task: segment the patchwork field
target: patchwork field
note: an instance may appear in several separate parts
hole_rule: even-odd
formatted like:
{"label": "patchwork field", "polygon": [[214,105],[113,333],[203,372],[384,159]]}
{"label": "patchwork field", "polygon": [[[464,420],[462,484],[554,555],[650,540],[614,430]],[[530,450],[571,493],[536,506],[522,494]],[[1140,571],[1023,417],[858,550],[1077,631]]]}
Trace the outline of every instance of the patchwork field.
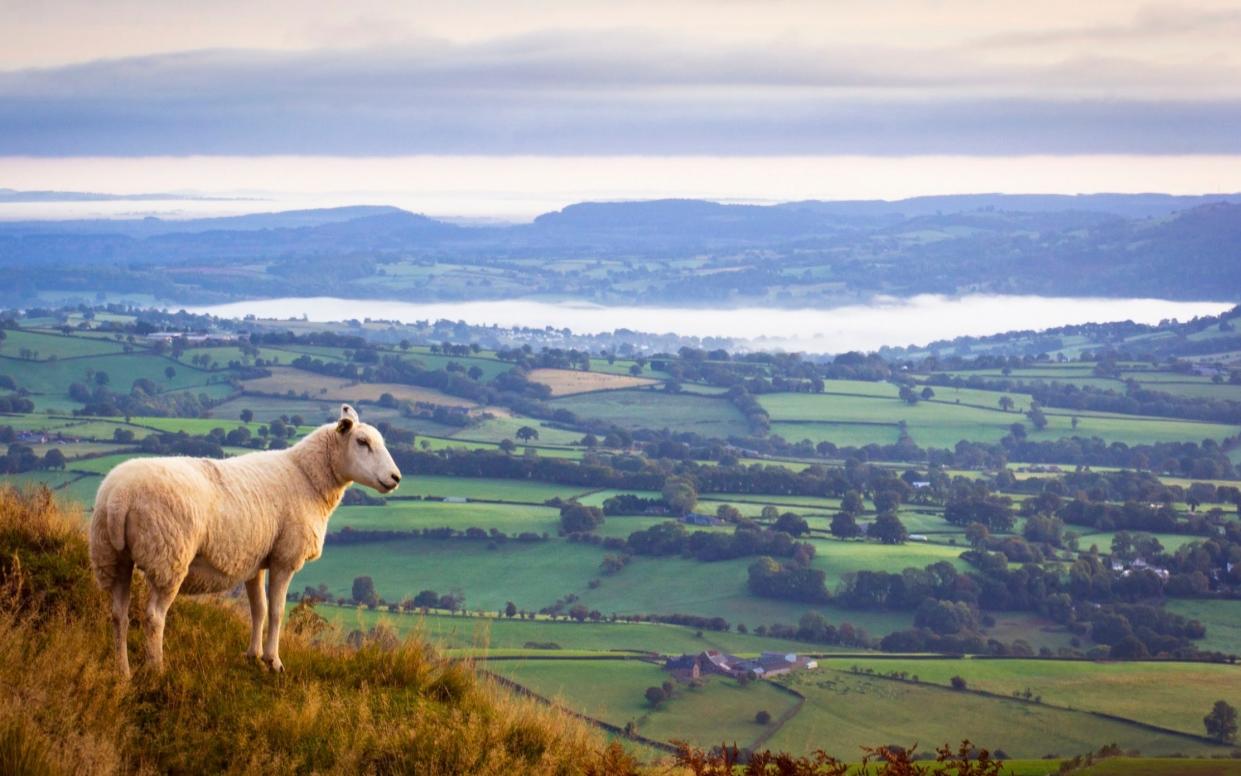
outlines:
{"label": "patchwork field", "polygon": [[271,376],[246,381],[244,385],[248,392],[271,395],[288,395],[293,398],[320,398],[341,401],[376,401],[385,393],[390,394],[399,401],[422,402],[448,407],[475,407],[475,403],[431,389],[401,384],[369,383],[355,383],[339,378],[287,368],[277,368],[271,370]]}
{"label": "patchwork field", "polygon": [[1225,664],[1157,662],[1121,663],[1052,660],[926,659],[905,660],[895,659],[826,659],[820,665],[847,672],[854,666],[880,674],[903,670],[923,681],[948,687],[953,676],[965,677],[969,688],[1004,696],[1029,689],[1047,705],[1103,712],[1199,736],[1203,731],[1202,718],[1218,698],[1241,698],[1241,667]]}
{"label": "patchwork field", "polygon": [[533,370],[527,375],[530,381],[547,385],[552,389],[552,396],[557,397],[599,391],[624,389],[654,384],[654,379],[577,370],[541,368]]}
{"label": "patchwork field", "polygon": [[680,687],[671,699],[652,709],[643,696],[645,688],[659,684],[669,677],[659,666],[637,661],[489,661],[484,666],[545,696],[557,699],[566,705],[594,717],[622,726],[632,721],[643,736],[664,740],[678,737],[700,746],[712,746],[724,741],[745,744],[757,738],[767,728],[754,722],[756,712],[766,709],[774,718],[796,707],[797,699],[767,683],[759,682],[743,687],[731,679],[712,677],[700,688]]}
{"label": "patchwork field", "polygon": [[804,707],[771,738],[770,746],[791,751],[808,751],[817,748],[844,753],[877,740],[908,746],[914,742],[955,740],[963,736],[1016,757],[1032,758],[1088,752],[1110,743],[1151,755],[1179,753],[1206,755],[1227,753],[1227,747],[1213,746],[1189,737],[1167,734],[1085,713],[1007,699],[1000,699],[923,684],[913,684],[824,668],[818,671],[795,675],[781,682],[806,696]]}
{"label": "patchwork field", "polygon": [[550,402],[553,407],[565,408],[584,418],[609,422],[628,428],[666,428],[672,431],[689,431],[704,435],[724,438],[748,433],[748,426],[743,415],[729,402],[721,398],[694,396],[650,390],[625,390],[563,397]]}

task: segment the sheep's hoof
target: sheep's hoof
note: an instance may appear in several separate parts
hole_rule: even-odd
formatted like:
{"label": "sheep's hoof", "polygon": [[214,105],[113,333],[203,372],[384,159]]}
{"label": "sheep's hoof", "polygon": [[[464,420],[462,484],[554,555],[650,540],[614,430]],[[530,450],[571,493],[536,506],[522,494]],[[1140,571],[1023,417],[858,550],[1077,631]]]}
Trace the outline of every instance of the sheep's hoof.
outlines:
{"label": "sheep's hoof", "polygon": [[281,673],[284,671],[284,667],[279,658],[275,658],[263,657],[262,660],[273,673]]}

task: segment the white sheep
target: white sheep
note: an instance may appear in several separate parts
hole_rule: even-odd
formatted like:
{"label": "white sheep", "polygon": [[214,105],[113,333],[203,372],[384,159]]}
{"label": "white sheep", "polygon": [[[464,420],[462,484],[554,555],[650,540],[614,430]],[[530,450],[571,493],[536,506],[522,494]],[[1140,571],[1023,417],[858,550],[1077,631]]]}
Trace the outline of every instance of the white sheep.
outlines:
{"label": "white sheep", "polygon": [[[98,489],[90,531],[90,556],[95,578],[112,598],[112,622],[120,672],[129,676],[126,638],[133,567],[142,570],[149,588],[145,628],[150,666],[162,671],[162,642],[166,613],[178,592],[189,594],[228,591],[244,581],[250,604],[252,631],[247,656],[259,657],[274,671],[284,670],[278,652],[284,605],[292,574],[321,555],[329,518],[353,481],[386,494],[396,489],[401,475],[376,428],[360,422],[356,411],[343,404],[339,422],[323,425],[287,450],[258,452],[223,460],[183,457],[131,459],[112,469]],[[262,640],[265,617],[268,631]],[[264,592],[264,571],[269,578]]]}

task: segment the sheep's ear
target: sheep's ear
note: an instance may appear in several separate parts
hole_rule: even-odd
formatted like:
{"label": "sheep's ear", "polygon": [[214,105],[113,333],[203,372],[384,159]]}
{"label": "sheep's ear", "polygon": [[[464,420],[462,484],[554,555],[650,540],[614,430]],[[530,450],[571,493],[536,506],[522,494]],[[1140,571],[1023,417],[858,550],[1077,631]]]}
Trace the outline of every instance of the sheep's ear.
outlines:
{"label": "sheep's ear", "polygon": [[347,418],[356,423],[360,421],[360,418],[354,408],[347,404],[342,404],[341,409],[341,415],[342,419]]}
{"label": "sheep's ear", "polygon": [[342,417],[338,422],[336,426],[337,433],[344,434],[349,432],[354,425],[354,421],[347,417]]}

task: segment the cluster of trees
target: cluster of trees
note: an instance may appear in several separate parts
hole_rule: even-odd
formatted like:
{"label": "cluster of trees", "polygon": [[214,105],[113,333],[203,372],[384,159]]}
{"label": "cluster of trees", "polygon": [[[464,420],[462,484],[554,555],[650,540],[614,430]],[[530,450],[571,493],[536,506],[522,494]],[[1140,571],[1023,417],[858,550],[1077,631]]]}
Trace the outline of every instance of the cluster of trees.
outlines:
{"label": "cluster of trees", "polygon": [[680,555],[706,562],[719,561],[757,555],[772,556],[793,559],[795,563],[808,564],[815,554],[813,544],[796,542],[794,537],[785,531],[763,528],[751,522],[737,525],[732,534],[716,531],[700,531],[688,532],[681,523],[668,521],[630,534],[625,544],[626,551],[635,555],[659,556]]}
{"label": "cluster of trees", "polygon": [[74,411],[75,415],[103,416],[112,417],[120,416],[177,417],[207,417],[211,408],[219,403],[206,395],[183,391],[164,393],[151,379],[141,378],[134,381],[128,394],[111,391],[107,372],[95,372],[91,386],[80,382],[71,383],[68,389],[69,397],[84,406]]}
{"label": "cluster of trees", "polygon": [[[9,474],[17,474],[40,469],[63,469],[66,464],[64,456],[59,449],[51,448],[41,458],[30,446],[10,441],[7,447],[6,453],[0,457],[0,473]],[[0,442],[4,442],[6,436],[11,440],[13,436],[11,426],[0,427]]]}

